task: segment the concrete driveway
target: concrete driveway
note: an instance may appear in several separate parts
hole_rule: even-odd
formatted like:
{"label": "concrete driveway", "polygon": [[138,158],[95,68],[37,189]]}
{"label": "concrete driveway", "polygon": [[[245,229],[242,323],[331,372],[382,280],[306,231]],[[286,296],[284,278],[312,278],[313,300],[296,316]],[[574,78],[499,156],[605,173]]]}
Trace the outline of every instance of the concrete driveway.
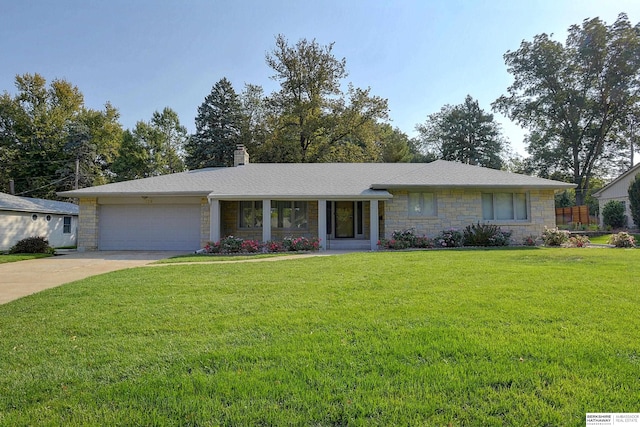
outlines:
{"label": "concrete driveway", "polygon": [[39,291],[91,276],[113,271],[146,265],[152,262],[180,254],[176,252],[130,251],[100,251],[98,252],[72,252],[62,255],[40,259],[0,264],[0,305],[8,302]]}

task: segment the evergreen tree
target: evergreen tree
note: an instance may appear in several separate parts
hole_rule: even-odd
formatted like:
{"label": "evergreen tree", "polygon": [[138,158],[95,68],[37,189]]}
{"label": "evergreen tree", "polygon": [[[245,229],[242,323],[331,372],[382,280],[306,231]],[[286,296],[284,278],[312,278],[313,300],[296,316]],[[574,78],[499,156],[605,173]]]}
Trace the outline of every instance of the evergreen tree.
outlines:
{"label": "evergreen tree", "polygon": [[189,169],[196,169],[210,167],[233,166],[233,153],[237,144],[241,142],[242,129],[246,128],[245,118],[239,96],[235,92],[229,80],[223,78],[213,86],[210,93],[198,109],[198,113],[195,120],[196,132],[186,145],[186,164]]}
{"label": "evergreen tree", "polygon": [[636,226],[636,227],[640,227],[640,173],[635,176],[634,181],[630,185],[628,190],[628,194],[630,203],[630,207],[631,215]]}
{"label": "evergreen tree", "polygon": [[479,107],[478,101],[467,95],[463,104],[453,106],[449,105],[444,106],[440,112],[429,115],[427,121],[423,124],[416,126],[421,141],[426,150],[440,159],[454,161],[496,169],[501,169],[503,165],[502,155],[506,152],[507,144],[501,135],[499,124],[494,121],[493,115],[485,112]]}

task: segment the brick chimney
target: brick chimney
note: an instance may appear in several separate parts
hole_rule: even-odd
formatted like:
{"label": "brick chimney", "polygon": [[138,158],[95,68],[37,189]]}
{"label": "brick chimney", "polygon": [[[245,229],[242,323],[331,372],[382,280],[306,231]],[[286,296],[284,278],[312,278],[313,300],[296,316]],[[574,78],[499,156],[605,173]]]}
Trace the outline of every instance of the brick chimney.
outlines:
{"label": "brick chimney", "polygon": [[244,165],[249,164],[249,155],[246,150],[243,144],[238,144],[235,151],[234,152],[234,167],[240,166]]}

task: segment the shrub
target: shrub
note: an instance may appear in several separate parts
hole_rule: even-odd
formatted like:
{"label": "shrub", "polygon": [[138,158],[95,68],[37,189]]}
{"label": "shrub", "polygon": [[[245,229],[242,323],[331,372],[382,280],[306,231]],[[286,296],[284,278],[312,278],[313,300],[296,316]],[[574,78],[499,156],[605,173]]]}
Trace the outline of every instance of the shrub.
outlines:
{"label": "shrub", "polygon": [[616,247],[627,248],[632,248],[636,246],[634,236],[633,236],[626,232],[619,232],[611,235],[607,243]]}
{"label": "shrub", "polygon": [[466,227],[463,234],[464,236],[464,246],[509,246],[510,240],[511,232],[503,232],[499,226],[491,224],[481,224],[478,222],[477,224],[473,224]]}
{"label": "shrub", "polygon": [[441,232],[434,240],[434,246],[439,247],[459,247],[463,246],[464,238],[463,233],[457,230],[453,229],[449,229]]}
{"label": "shrub", "polygon": [[262,250],[262,246],[258,241],[254,240],[244,240],[241,244],[241,251],[247,253],[256,253]]}
{"label": "shrub", "polygon": [[549,229],[545,227],[542,237],[543,241],[546,246],[560,246],[568,242],[570,235],[569,231],[563,230],[556,228]]}
{"label": "shrub", "polygon": [[630,204],[630,209],[632,218],[637,227],[640,227],[640,173],[635,176],[634,181],[630,185],[628,189],[628,193]]}
{"label": "shrub", "polygon": [[254,240],[244,240],[244,239],[232,236],[226,236],[218,242],[209,242],[204,248],[206,253],[217,254],[246,253],[252,253],[259,252],[262,248],[261,244]]}
{"label": "shrub", "polygon": [[578,236],[571,236],[569,239],[567,246],[579,248],[586,247],[590,244],[590,239],[586,236],[576,235]]}
{"label": "shrub", "polygon": [[523,245],[526,246],[536,246],[538,243],[538,238],[535,236],[530,235],[530,236],[525,237],[523,240]]}
{"label": "shrub", "polygon": [[425,236],[416,236],[414,228],[401,231],[393,231],[391,239],[382,239],[377,242],[379,246],[385,249],[395,249],[420,248],[429,248],[433,246],[433,244],[431,240]]}
{"label": "shrub", "polygon": [[43,237],[30,237],[21,240],[17,242],[14,246],[10,248],[9,253],[13,254],[20,253],[38,253],[53,254],[55,250],[49,246],[48,240]]}
{"label": "shrub", "polygon": [[433,247],[433,241],[427,237],[425,236],[417,236],[415,239],[413,247],[418,248],[429,248]]}
{"label": "shrub", "polygon": [[602,212],[603,222],[605,226],[609,226],[615,229],[625,227],[627,223],[627,219],[625,213],[625,208],[623,203],[615,200],[611,200],[604,205]]}
{"label": "shrub", "polygon": [[316,238],[311,239],[304,237],[285,237],[283,240],[283,246],[286,251],[315,251],[319,250],[320,243],[320,239]]}
{"label": "shrub", "polygon": [[282,242],[278,241],[268,241],[264,246],[266,251],[269,252],[282,252],[286,251],[286,250]]}

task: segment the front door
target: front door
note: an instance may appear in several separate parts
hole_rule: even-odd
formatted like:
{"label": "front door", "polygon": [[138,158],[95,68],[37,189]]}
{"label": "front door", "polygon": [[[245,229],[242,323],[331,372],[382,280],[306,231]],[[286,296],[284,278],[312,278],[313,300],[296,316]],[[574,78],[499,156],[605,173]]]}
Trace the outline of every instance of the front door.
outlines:
{"label": "front door", "polygon": [[353,238],[355,235],[355,227],[354,202],[350,201],[335,201],[335,238]]}

